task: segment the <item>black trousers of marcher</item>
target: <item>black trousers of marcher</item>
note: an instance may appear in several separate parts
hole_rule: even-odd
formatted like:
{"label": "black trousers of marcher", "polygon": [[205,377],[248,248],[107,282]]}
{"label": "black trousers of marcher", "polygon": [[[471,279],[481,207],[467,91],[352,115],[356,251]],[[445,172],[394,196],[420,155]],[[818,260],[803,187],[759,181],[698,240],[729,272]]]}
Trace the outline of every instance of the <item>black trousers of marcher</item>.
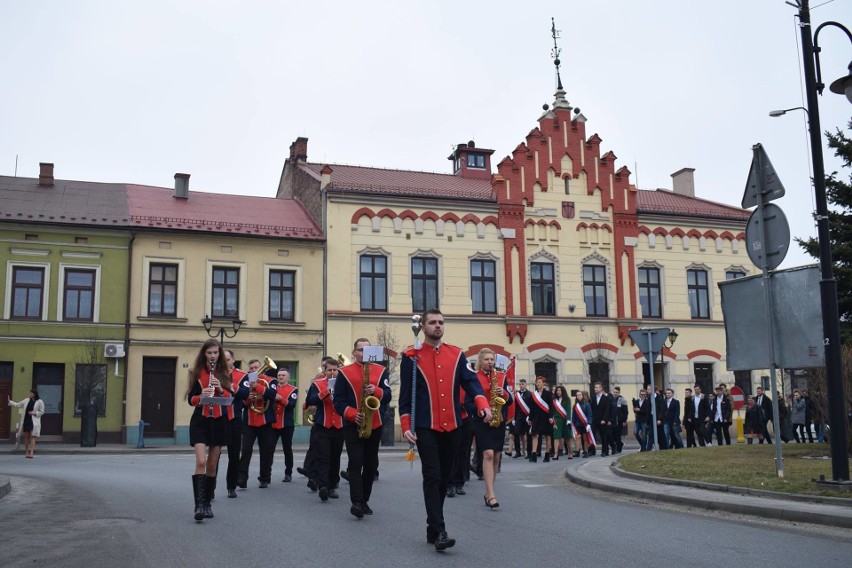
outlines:
{"label": "black trousers of marcher", "polygon": [[309,438],[309,445],[304,458],[303,468],[310,479],[316,479],[317,475],[316,470],[315,450],[316,438],[316,432],[321,426],[315,423],[311,428]]}
{"label": "black trousers of marcher", "polygon": [[257,441],[260,455],[260,473],[257,479],[262,482],[271,482],[272,455],[274,448],[272,441],[272,432],[270,424],[262,426],[245,426],[243,430],[239,475],[239,480],[245,483],[248,478],[249,467],[252,457],[255,441]]}
{"label": "black trousers of marcher", "polygon": [[461,431],[457,429],[447,432],[441,432],[425,428],[417,428],[415,432],[417,439],[417,447],[420,458],[423,481],[423,491],[427,517],[427,532],[434,535],[445,529],[443,507],[450,474],[460,440]]}
{"label": "black trousers of marcher", "polygon": [[274,461],[274,453],[277,448],[278,440],[281,440],[285,461],[285,475],[291,475],[293,470],[294,462],[292,443],[294,432],[294,426],[286,426],[281,429],[272,429],[271,440],[271,450]]}
{"label": "black trousers of marcher", "polygon": [[240,460],[240,453],[242,442],[243,423],[240,417],[230,421],[229,437],[227,446],[228,462],[226,476],[226,486],[228,490],[236,489],[239,474]]}
{"label": "black trousers of marcher", "polygon": [[726,445],[731,445],[731,440],[728,426],[728,422],[714,422],[713,425],[714,431],[717,439],[718,445],[722,446],[724,438]]}
{"label": "black trousers of marcher", "polygon": [[694,421],[684,421],[683,425],[686,431],[686,448],[697,447],[695,436],[695,432]]}
{"label": "black trousers of marcher", "polygon": [[371,496],[373,484],[378,466],[378,450],[381,440],[382,426],[373,430],[370,438],[363,440],[358,437],[357,428],[348,427],[343,429],[348,461],[347,471],[349,476],[350,494],[351,503],[368,503]]}
{"label": "black trousers of marcher", "polygon": [[336,428],[326,428],[315,424],[313,437],[315,472],[313,478],[317,481],[318,487],[335,488],[339,485],[339,478],[341,455],[344,444],[344,434],[342,429]]}
{"label": "black trousers of marcher", "polygon": [[598,421],[593,421],[591,427],[597,443],[601,446],[602,455],[608,455],[612,441],[611,425],[603,425]]}
{"label": "black trousers of marcher", "polygon": [[462,425],[459,427],[461,439],[457,451],[448,483],[455,486],[463,486],[465,482],[470,478],[469,462],[470,458],[470,451],[473,439],[473,433],[471,423],[471,419],[468,417],[462,421]]}

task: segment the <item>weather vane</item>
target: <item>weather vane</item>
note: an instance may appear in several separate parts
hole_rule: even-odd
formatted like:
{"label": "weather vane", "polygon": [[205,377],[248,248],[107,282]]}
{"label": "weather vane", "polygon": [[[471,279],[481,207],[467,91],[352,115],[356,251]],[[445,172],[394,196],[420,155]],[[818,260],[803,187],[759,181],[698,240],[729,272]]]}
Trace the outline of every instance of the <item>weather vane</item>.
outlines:
{"label": "weather vane", "polygon": [[559,58],[561,51],[557,44],[557,40],[560,36],[560,31],[555,28],[555,19],[552,17],[552,29],[551,29],[554,45],[551,55],[554,60],[554,64],[556,69],[557,86],[558,90],[563,90],[560,73],[560,66],[561,62]]}

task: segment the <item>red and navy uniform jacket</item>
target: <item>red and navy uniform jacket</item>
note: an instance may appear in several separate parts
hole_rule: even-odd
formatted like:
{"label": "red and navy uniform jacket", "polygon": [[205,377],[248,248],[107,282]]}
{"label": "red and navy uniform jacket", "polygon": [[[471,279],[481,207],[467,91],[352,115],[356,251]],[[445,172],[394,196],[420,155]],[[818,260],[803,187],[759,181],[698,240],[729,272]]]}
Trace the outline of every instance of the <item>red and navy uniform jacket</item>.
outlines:
{"label": "red and navy uniform jacket", "polygon": [[[363,389],[363,365],[357,362],[340,368],[335,385],[333,400],[334,407],[337,413],[343,417],[343,428],[356,428],[355,418],[360,408]],[[381,408],[390,403],[392,396],[386,368],[378,363],[370,363],[370,369],[369,382],[376,387],[374,396],[380,399],[380,409],[373,413],[372,430],[382,426],[382,415]]]}
{"label": "red and navy uniform jacket", "polygon": [[328,379],[322,375],[313,380],[312,384],[307,393],[306,398],[306,406],[316,406],[315,424],[330,429],[338,429],[342,428],[342,419],[335,409],[332,394],[328,386]]}
{"label": "red and navy uniform jacket", "polygon": [[[202,396],[202,390],[209,387],[210,379],[209,369],[202,369],[188,396],[188,403],[192,406],[196,407],[194,413],[199,414],[206,418],[219,418],[226,416],[229,420],[233,419],[233,410],[232,406],[209,405],[210,404],[201,405],[200,400]],[[231,397],[231,392],[223,388],[221,392],[217,392],[214,396],[221,397]]]}
{"label": "red and navy uniform jacket", "polygon": [[[251,427],[260,427],[273,424],[276,418],[275,399],[277,392],[277,382],[273,379],[267,376],[260,376],[255,384],[254,391],[258,393],[263,401],[270,401],[265,413],[259,414],[248,408],[250,402],[246,401],[245,420],[245,424]],[[251,392],[252,388],[247,377],[243,380],[249,392]],[[262,385],[261,379],[267,382],[269,386]]]}
{"label": "red and navy uniform jacket", "polygon": [[[498,384],[502,392],[499,394],[506,402],[502,408],[502,414],[501,421],[506,422],[507,418],[508,408],[513,404],[513,399],[511,395],[508,391],[508,384],[504,373],[500,373],[496,371],[492,371],[492,373],[497,373]],[[477,377],[486,399],[490,403],[490,398],[491,378],[490,374],[486,374],[482,369],[477,372]],[[465,406],[468,406],[468,401],[471,397],[468,395],[465,399]]]}
{"label": "red and navy uniform jacket", "polygon": [[474,372],[460,348],[445,343],[435,347],[425,345],[419,350],[408,350],[403,354],[401,362],[399,409],[401,425],[403,432],[411,429],[411,412],[413,356],[418,355],[416,382],[416,403],[415,428],[426,428],[439,431],[451,431],[462,425],[460,387],[472,398],[477,414],[488,407],[489,403]]}
{"label": "red and navy uniform jacket", "polygon": [[[232,383],[231,394],[235,399],[232,405],[233,412],[233,416],[232,420],[237,420],[244,421],[243,413],[245,408],[244,402],[247,397],[249,392],[248,388],[247,373],[238,369],[232,369],[231,373]],[[242,389],[242,382],[245,382],[245,389]]]}
{"label": "red and navy uniform jacket", "polygon": [[272,402],[275,408],[275,420],[272,426],[273,429],[278,430],[288,427],[294,427],[294,411],[298,397],[298,389],[294,386],[289,384],[279,385],[276,379],[273,383],[277,389],[277,394],[281,396],[281,402],[276,401]]}

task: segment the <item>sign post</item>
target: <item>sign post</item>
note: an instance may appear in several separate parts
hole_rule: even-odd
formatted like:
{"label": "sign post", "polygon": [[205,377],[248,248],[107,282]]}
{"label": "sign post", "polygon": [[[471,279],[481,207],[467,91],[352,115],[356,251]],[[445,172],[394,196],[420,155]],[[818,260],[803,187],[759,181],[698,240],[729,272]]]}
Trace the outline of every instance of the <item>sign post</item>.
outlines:
{"label": "sign post", "polygon": [[658,431],[657,426],[656,397],[656,390],[654,378],[654,362],[656,355],[662,351],[666,340],[671,332],[670,328],[657,328],[651,329],[645,329],[631,330],[629,334],[634,343],[644,355],[649,364],[649,373],[651,392],[650,400],[652,413],[652,430],[648,435],[652,436],[652,450],[657,450],[659,442],[657,438]]}

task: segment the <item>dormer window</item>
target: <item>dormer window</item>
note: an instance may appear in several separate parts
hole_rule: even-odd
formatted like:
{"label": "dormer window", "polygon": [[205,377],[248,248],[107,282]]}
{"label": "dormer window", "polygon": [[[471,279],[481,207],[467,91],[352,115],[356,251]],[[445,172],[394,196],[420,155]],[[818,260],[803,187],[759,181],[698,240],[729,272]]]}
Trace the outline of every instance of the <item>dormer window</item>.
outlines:
{"label": "dormer window", "polygon": [[468,153],[467,158],[467,167],[472,168],[485,169],[485,156],[480,154]]}

